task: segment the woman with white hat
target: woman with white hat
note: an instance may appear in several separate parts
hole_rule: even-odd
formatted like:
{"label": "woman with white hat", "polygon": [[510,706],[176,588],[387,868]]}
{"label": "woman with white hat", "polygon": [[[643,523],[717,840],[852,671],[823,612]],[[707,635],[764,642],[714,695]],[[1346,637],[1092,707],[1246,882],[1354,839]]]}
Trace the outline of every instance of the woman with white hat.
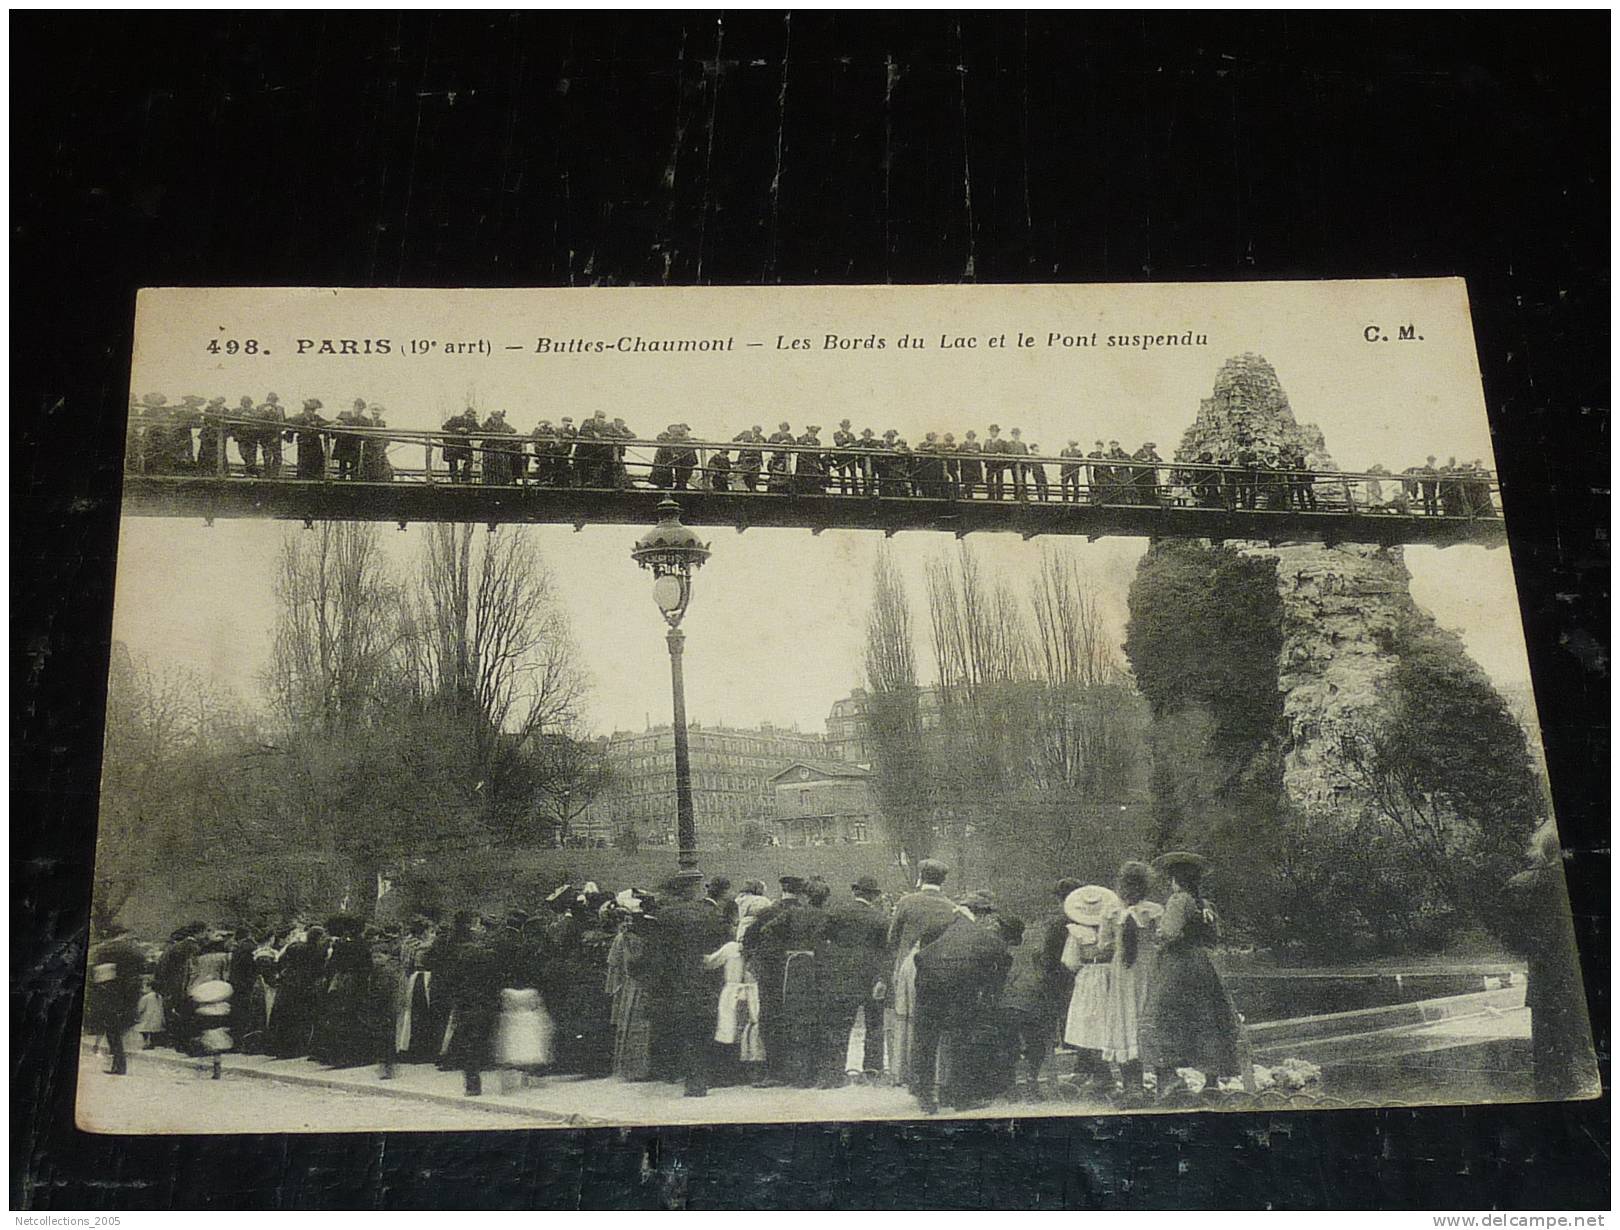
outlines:
{"label": "woman with white hat", "polygon": [[1070,922],[1061,960],[1064,967],[1076,976],[1063,1029],[1063,1044],[1078,1050],[1077,1076],[1111,1083],[1111,1074],[1102,1055],[1107,1044],[1108,1000],[1111,950],[1104,945],[1102,931],[1106,920],[1121,907],[1119,899],[1111,889],[1098,885],[1086,885],[1072,891],[1064,901],[1063,912]]}

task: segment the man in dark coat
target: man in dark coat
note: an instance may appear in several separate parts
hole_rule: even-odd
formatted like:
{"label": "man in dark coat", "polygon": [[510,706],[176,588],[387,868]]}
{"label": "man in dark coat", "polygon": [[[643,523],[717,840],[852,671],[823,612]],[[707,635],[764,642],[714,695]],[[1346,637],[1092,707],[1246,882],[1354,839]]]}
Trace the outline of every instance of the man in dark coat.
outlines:
{"label": "man in dark coat", "polygon": [[[346,431],[334,435],[331,450],[331,458],[337,469],[337,478],[341,480],[354,480],[360,478],[360,465],[363,437]],[[366,405],[363,399],[356,399],[351,408],[338,414],[337,425],[344,428],[363,428],[368,425],[365,413]]]}
{"label": "man in dark coat", "polygon": [[463,1071],[465,1095],[480,1096],[482,1092],[481,1072],[492,1063],[495,1030],[498,1017],[502,975],[494,949],[486,942],[488,935],[479,929],[459,932],[457,946],[450,962],[452,1007],[451,1032],[446,1053],[447,1065]]}
{"label": "man in dark coat", "polygon": [[319,429],[327,426],[329,422],[317,413],[323,403],[318,399],[305,399],[301,413],[288,419],[288,425],[296,429],[292,436],[296,443],[296,474],[300,480],[323,480],[326,476],[326,459],[325,437]]}
{"label": "man in dark coat", "polygon": [[825,914],[807,901],[808,882],[800,876],[781,876],[782,899],[762,912],[743,938],[744,954],[753,964],[759,988],[760,1029],[765,1048],[768,1075],[760,1084],[766,1087],[794,1084],[807,1088],[814,1083],[815,1037],[818,1014],[814,970],[814,951],[825,924]]}
{"label": "man in dark coat", "polygon": [[[993,1030],[999,1018],[999,1001],[1012,958],[995,920],[995,907],[986,893],[972,893],[961,903],[959,916],[916,954],[917,996],[911,1089],[925,1113],[937,1113],[942,1101],[958,1109],[977,1109],[987,1104],[999,1069],[993,1051]],[[935,1075],[941,1042],[949,1036],[951,1047],[949,1082],[935,1095]]]}
{"label": "man in dark coat", "polygon": [[[738,451],[736,462],[736,468],[740,475],[744,488],[750,492],[756,491],[761,470],[763,455],[759,448],[743,448]],[[734,444],[755,445],[763,444],[766,438],[758,425],[739,433],[733,439]]]}
{"label": "man in dark coat", "polygon": [[195,1031],[195,1020],[190,1011],[189,991],[192,965],[201,952],[195,938],[199,923],[172,933],[170,945],[159,958],[154,973],[154,988],[162,1001],[166,1033],[177,1051],[189,1052]]}
{"label": "man in dark coat", "polygon": [[86,1016],[90,1031],[105,1036],[111,1058],[110,1075],[127,1075],[125,1036],[135,1023],[146,965],[145,957],[125,927],[116,924],[109,929],[108,937],[91,952],[89,959],[90,988]]}
{"label": "man in dark coat", "polygon": [[1046,922],[1041,938],[1041,947],[1035,965],[1042,978],[1043,990],[1042,1020],[1045,1024],[1050,1046],[1060,1042],[1062,1025],[1073,992],[1075,975],[1062,964],[1062,955],[1067,938],[1069,921],[1062,909],[1063,903],[1074,890],[1082,886],[1079,880],[1066,877],[1058,881],[1055,887],[1057,910]]}
{"label": "man in dark coat", "polygon": [[283,430],[286,420],[286,414],[276,393],[270,391],[265,402],[256,407],[252,415],[266,424],[260,431],[259,442],[265,477],[273,479],[279,478],[283,461]]}
{"label": "man in dark coat", "polygon": [[875,992],[886,976],[888,919],[879,904],[881,892],[874,876],[862,876],[852,886],[852,898],[828,909],[825,928],[816,947],[816,965],[823,1012],[822,1042],[819,1063],[821,1084],[834,1088],[844,1083],[848,1042],[856,1012],[863,1013],[865,1043],[862,1068],[871,1074],[882,1070],[882,1005]]}
{"label": "man in dark coat", "polygon": [[441,430],[451,437],[444,442],[442,449],[444,459],[449,469],[451,482],[470,483],[472,475],[472,459],[471,434],[480,425],[473,411],[469,406],[463,413],[453,416],[443,423]]}
{"label": "man in dark coat", "polygon": [[642,981],[652,1029],[653,1069],[660,1076],[683,1083],[685,1097],[707,1097],[709,1086],[709,1042],[714,1032],[719,990],[719,972],[706,969],[704,958],[727,941],[726,930],[714,906],[698,898],[703,876],[697,870],[684,870],[660,888],[656,922],[650,926],[648,948],[633,973]]}

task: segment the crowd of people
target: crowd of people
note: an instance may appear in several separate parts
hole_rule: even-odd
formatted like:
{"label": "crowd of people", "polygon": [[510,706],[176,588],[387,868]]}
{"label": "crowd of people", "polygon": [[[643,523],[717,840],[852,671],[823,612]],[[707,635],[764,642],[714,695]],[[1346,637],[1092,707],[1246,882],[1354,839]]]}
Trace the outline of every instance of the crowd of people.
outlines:
{"label": "crowd of people", "polygon": [[[526,437],[497,409],[481,419],[471,407],[443,422],[436,445],[449,482],[560,488],[699,490],[939,499],[1154,505],[1177,502],[1212,508],[1316,511],[1330,500],[1317,489],[1331,481],[1333,506],[1407,515],[1466,517],[1494,515],[1491,475],[1480,460],[1436,466],[1436,457],[1390,477],[1387,496],[1380,466],[1353,480],[1315,468],[1303,447],[1238,438],[1233,449],[1174,464],[1164,461],[1152,440],[1129,452],[1117,441],[1097,440],[1088,452],[1073,438],[1053,456],[1023,438],[1021,429],[991,424],[984,435],[928,432],[913,446],[896,430],[856,432],[845,418],[824,442],[819,424],[796,434],[786,421],[768,436],[758,424],[734,435],[728,448],[694,441],[689,424],[671,423],[650,442],[641,440],[621,417],[542,419]],[[293,472],[298,479],[385,482],[394,478],[383,408],[360,399],[329,421],[317,397],[289,417],[274,392],[261,404],[246,396],[231,410],[224,399],[188,396],[172,407],[163,394],[148,394],[131,407],[128,465],[138,472],[168,474],[235,472],[223,450],[234,440],[242,475],[280,478],[284,443],[296,446]],[[651,458],[626,458],[651,443]],[[438,471],[430,442],[423,462]]]}
{"label": "crowd of people", "polygon": [[979,1108],[998,1097],[1106,1096],[1129,1104],[1182,1087],[1253,1080],[1240,1019],[1209,956],[1216,937],[1215,913],[1201,892],[1202,858],[1181,852],[1122,866],[1115,889],[1063,879],[1038,936],[983,891],[948,897],[944,863],[922,860],[913,890],[891,904],[872,876],[837,896],[823,879],[784,876],[774,901],[757,880],[741,886],[685,870],[652,891],[561,885],[534,915],[516,909],[498,917],[460,910],[442,921],[419,915],[400,927],[370,925],[348,914],[279,926],[183,927],[162,946],[146,946],[117,930],[93,951],[87,1027],[108,1041],[114,1074],[128,1071],[126,1045],[167,1046],[204,1058],[234,1051],[348,1067],[375,1065],[385,1080],[403,1063],[461,1072],[465,1094],[478,1097],[492,1072],[503,1088],[566,1076],[678,1082],[686,1096],[703,1097],[716,1083],[829,1088],[884,1080],[908,1087],[923,1111]]}

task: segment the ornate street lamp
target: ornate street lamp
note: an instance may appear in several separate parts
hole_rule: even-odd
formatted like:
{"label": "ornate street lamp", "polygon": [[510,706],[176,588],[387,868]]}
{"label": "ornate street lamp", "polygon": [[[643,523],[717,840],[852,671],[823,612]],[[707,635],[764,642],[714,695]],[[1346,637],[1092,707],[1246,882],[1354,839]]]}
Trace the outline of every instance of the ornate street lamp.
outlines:
{"label": "ornate street lamp", "polygon": [[640,539],[630,554],[641,567],[650,569],[654,575],[653,597],[669,627],[667,638],[671,664],[677,802],[678,866],[684,870],[697,867],[695,820],[692,800],[682,665],[684,636],[679,626],[690,602],[693,573],[709,559],[710,551],[693,530],[681,523],[679,505],[670,498],[659,504],[660,522]]}

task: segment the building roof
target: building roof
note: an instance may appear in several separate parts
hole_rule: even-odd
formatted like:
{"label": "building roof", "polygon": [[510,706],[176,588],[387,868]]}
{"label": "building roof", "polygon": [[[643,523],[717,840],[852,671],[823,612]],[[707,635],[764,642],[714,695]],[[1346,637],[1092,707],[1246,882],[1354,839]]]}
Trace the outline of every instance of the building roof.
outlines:
{"label": "building roof", "polygon": [[857,779],[868,779],[871,775],[867,768],[847,762],[815,759],[795,759],[785,768],[768,779],[774,784],[781,782],[797,774],[800,769],[806,769],[815,774],[825,777]]}

